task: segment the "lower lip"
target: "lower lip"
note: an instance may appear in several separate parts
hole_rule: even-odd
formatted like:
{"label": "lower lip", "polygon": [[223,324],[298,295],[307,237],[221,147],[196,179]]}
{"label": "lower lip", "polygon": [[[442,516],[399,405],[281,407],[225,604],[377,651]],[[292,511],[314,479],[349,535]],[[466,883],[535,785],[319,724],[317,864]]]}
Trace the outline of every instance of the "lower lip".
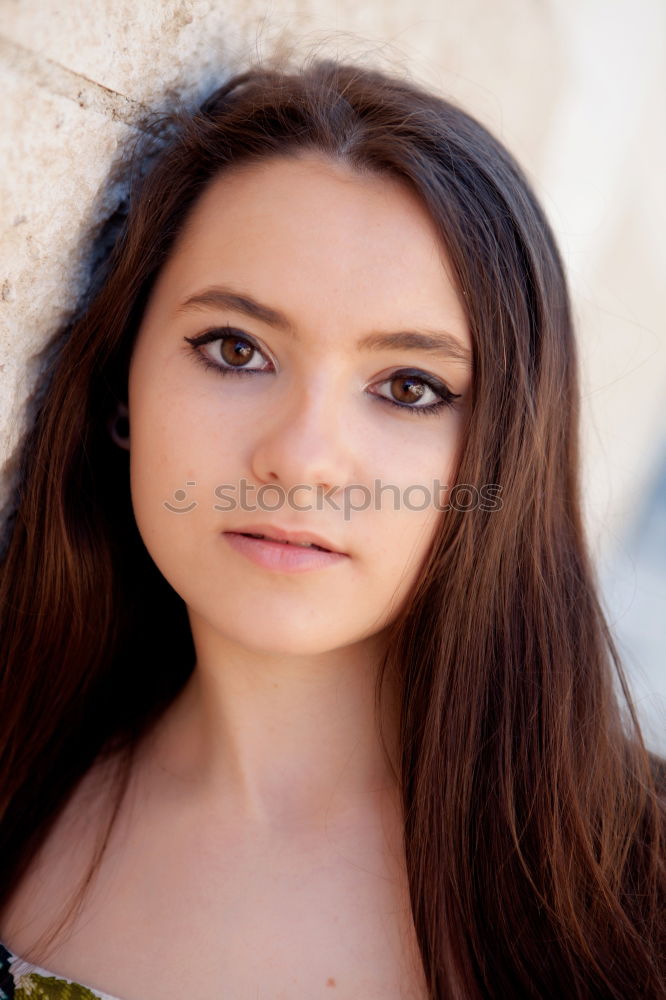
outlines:
{"label": "lower lip", "polygon": [[254,563],[264,568],[285,572],[301,572],[328,567],[349,558],[345,553],[331,552],[263,539],[259,539],[233,532],[223,532],[224,536],[230,545]]}

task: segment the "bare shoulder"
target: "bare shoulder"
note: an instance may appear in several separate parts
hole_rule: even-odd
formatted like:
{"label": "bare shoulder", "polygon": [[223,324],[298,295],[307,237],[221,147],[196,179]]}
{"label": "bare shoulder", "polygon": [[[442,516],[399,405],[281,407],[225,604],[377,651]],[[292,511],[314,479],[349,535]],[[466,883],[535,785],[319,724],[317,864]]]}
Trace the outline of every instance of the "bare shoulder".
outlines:
{"label": "bare shoulder", "polygon": [[[143,780],[141,770],[134,771],[101,863],[81,908],[53,949],[33,944],[58,921],[89,868],[109,820],[116,770],[113,762],[91,769],[75,789],[16,894],[0,928],[0,938],[15,953],[76,982],[88,983],[116,997],[169,1000],[192,994],[207,1000],[221,996],[274,995],[311,998],[335,984],[345,996],[394,1000],[426,997],[403,871],[396,871],[395,855],[400,838],[399,826],[387,820],[392,845],[388,850],[384,811],[377,808],[342,813],[321,833],[294,836],[249,828],[223,810],[185,804],[180,794]],[[169,962],[164,958],[164,941],[169,941]]]}
{"label": "bare shoulder", "polygon": [[33,946],[63,915],[94,857],[97,846],[111,815],[110,810],[118,763],[115,758],[95,761],[77,783],[52,825],[24,875],[3,911],[0,938],[11,950],[29,960],[44,959],[42,950],[33,958]]}

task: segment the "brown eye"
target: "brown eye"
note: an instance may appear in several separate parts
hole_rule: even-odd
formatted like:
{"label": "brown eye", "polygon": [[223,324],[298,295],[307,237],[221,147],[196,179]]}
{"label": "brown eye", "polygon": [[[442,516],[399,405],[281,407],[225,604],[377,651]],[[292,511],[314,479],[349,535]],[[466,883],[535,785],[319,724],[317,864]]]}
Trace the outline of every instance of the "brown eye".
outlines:
{"label": "brown eye", "polygon": [[443,408],[454,405],[454,401],[460,398],[460,394],[453,394],[444,383],[428,374],[410,371],[395,372],[379,385],[387,387],[387,394],[380,392],[370,394],[401,411],[422,415],[434,413]]}
{"label": "brown eye", "polygon": [[250,338],[245,336],[242,331],[227,327],[207,331],[195,337],[184,337],[194,350],[195,358],[205,367],[221,374],[248,375],[263,374],[273,370],[270,360],[266,368],[267,357],[254,343]]}
{"label": "brown eye", "polygon": [[390,381],[391,391],[397,401],[407,404],[416,402],[420,400],[427,388],[421,379],[413,377],[397,376]]}
{"label": "brown eye", "polygon": [[242,338],[231,336],[226,336],[221,339],[221,346],[220,351],[222,359],[227,363],[233,366],[241,366],[250,360],[256,349]]}

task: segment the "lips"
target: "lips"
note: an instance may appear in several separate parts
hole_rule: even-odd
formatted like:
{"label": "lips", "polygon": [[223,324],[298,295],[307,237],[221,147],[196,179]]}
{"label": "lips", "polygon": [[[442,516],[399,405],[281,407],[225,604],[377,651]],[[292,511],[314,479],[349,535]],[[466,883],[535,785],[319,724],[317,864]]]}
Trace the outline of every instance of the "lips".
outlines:
{"label": "lips", "polygon": [[267,535],[244,532],[242,532],[246,537],[250,537],[272,541],[278,542],[280,544],[314,548],[320,551],[331,551],[321,546],[316,545],[312,542],[303,542],[287,541],[271,537]]}
{"label": "lips", "polygon": [[310,532],[296,530],[290,531],[271,525],[245,525],[233,529],[233,533],[245,535],[251,537],[262,537],[270,541],[280,542],[286,545],[306,548],[310,547],[330,552],[345,554],[330,540],[320,535]]}

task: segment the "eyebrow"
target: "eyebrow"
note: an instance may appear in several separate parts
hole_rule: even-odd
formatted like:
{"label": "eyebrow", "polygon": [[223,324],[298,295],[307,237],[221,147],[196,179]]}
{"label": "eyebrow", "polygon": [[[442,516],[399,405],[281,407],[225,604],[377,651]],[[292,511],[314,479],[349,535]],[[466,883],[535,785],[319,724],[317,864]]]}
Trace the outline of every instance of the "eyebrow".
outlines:
{"label": "eyebrow", "polygon": [[[394,349],[424,351],[471,367],[471,353],[458,338],[445,331],[421,329],[371,333],[358,340],[358,348],[369,351],[377,351]],[[226,308],[241,313],[275,328],[293,337],[297,336],[294,325],[284,313],[249,296],[226,287],[213,286],[191,295],[178,306],[177,313],[191,309]]]}

